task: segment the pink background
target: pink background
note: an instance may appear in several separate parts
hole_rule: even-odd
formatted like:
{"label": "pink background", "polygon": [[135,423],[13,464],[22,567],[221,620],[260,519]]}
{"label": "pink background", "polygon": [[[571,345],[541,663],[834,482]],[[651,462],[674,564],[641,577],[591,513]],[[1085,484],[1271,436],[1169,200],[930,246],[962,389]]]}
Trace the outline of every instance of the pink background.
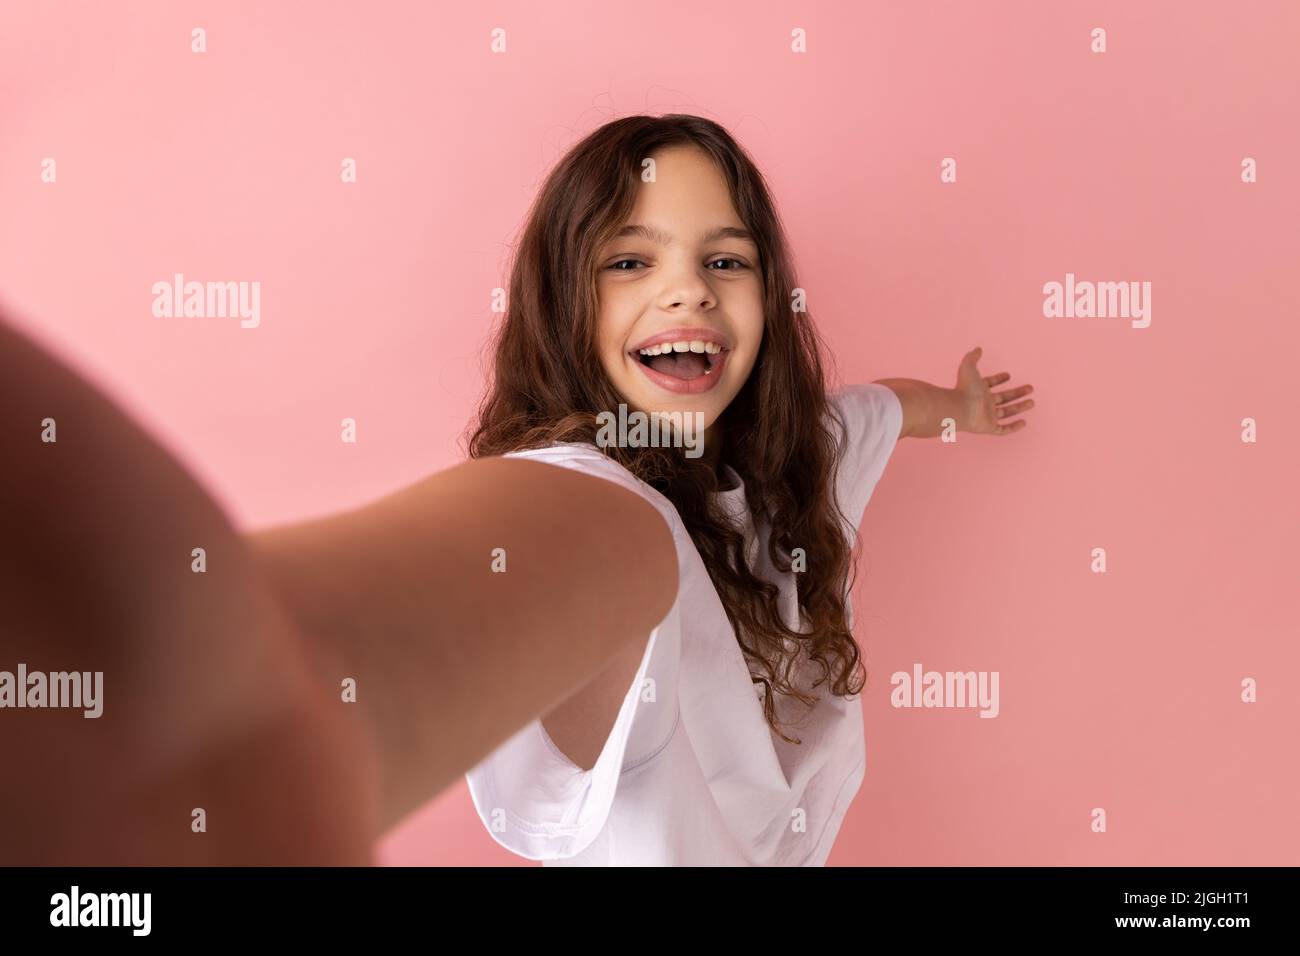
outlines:
{"label": "pink background", "polygon": [[[983,344],[985,375],[1005,369],[1037,390],[1031,425],[1015,437],[903,442],[869,508],[856,608],[872,682],[865,698],[869,772],[829,862],[833,864],[1300,864],[1297,672],[1297,392],[1300,236],[1300,7],[1293,3],[578,3],[4,3],[0,19],[0,297],[40,336],[110,390],[194,468],[243,527],[359,504],[459,460],[458,438],[482,389],[491,296],[536,186],[569,145],[607,119],[633,112],[695,111],[727,125],[768,175],[789,228],[803,287],[845,382],[907,375],[950,385],[962,352]],[[463,782],[440,795],[383,844],[384,862],[519,864],[478,823]],[[1000,671],[1001,716],[889,707],[889,675],[920,661],[927,669]],[[191,278],[262,282],[262,327],[241,330],[237,319],[154,319],[151,285],[178,270]],[[1151,328],[1120,320],[1043,318],[1041,286],[1072,272],[1081,279],[1152,282]],[[357,445],[338,441],[343,416],[359,421]],[[1092,27],[1107,28],[1109,53],[1089,52]],[[190,53],[191,27],[207,28],[208,53]],[[344,156],[358,159],[358,184],[339,182]],[[1107,548],[1109,573],[1090,573],[1092,548]],[[507,54],[488,51],[494,26],[507,28]],[[1258,420],[1258,444],[1240,442],[1242,418]],[[1259,681],[1259,703],[1239,701],[1245,676]],[[807,29],[808,53],[789,52],[792,28]],[[1090,832],[1091,808],[1107,809],[1108,833]],[[956,157],[958,182],[941,184],[939,162]],[[57,159],[58,184],[40,182],[42,158]],[[1240,182],[1244,156],[1258,160],[1259,182]]]}

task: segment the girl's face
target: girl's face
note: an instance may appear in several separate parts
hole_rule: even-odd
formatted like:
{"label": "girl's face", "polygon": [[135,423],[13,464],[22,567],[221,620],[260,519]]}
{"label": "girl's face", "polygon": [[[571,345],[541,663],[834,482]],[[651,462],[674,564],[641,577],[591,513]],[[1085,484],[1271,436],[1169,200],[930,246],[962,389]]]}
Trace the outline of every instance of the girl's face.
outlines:
{"label": "girl's face", "polygon": [[614,386],[632,410],[701,413],[704,428],[710,428],[739,391],[753,368],[764,330],[762,283],[757,247],[735,212],[725,180],[706,153],[692,147],[669,147],[655,154],[655,182],[642,182],[632,214],[620,233],[604,247],[598,258],[598,349],[602,365]]}

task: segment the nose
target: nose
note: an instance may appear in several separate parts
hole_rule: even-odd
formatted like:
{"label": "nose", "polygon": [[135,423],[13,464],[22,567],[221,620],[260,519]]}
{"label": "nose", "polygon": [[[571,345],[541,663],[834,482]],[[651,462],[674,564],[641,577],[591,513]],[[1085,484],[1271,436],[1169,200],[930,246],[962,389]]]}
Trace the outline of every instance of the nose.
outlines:
{"label": "nose", "polygon": [[717,298],[709,282],[697,269],[685,267],[673,271],[667,276],[665,286],[660,297],[660,304],[665,312],[688,312],[695,309],[704,310],[712,309],[717,303]]}

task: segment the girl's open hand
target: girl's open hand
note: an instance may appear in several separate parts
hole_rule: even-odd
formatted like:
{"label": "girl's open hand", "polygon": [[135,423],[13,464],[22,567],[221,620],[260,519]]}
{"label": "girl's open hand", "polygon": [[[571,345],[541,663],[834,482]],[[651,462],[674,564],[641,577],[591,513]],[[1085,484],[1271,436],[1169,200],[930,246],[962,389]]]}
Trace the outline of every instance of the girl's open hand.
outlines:
{"label": "girl's open hand", "polygon": [[994,392],[993,387],[1010,380],[1010,373],[1001,372],[982,378],[976,365],[982,354],[982,347],[977,347],[966,354],[960,362],[956,388],[965,406],[967,422],[962,430],[978,433],[1005,435],[1023,428],[1028,422],[1024,418],[1006,424],[1004,420],[1034,407],[1034,400],[1014,401],[1034,391],[1032,384]]}

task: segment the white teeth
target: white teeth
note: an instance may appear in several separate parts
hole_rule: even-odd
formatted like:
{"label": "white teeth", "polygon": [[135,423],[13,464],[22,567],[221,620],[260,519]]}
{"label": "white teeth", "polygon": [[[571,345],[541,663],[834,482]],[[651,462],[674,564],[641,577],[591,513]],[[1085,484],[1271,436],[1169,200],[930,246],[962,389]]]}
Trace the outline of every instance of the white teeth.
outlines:
{"label": "white teeth", "polygon": [[667,342],[645,348],[639,349],[639,354],[649,356],[672,353],[692,352],[696,353],[719,354],[724,348],[717,343],[700,340],[686,340],[671,343]]}

